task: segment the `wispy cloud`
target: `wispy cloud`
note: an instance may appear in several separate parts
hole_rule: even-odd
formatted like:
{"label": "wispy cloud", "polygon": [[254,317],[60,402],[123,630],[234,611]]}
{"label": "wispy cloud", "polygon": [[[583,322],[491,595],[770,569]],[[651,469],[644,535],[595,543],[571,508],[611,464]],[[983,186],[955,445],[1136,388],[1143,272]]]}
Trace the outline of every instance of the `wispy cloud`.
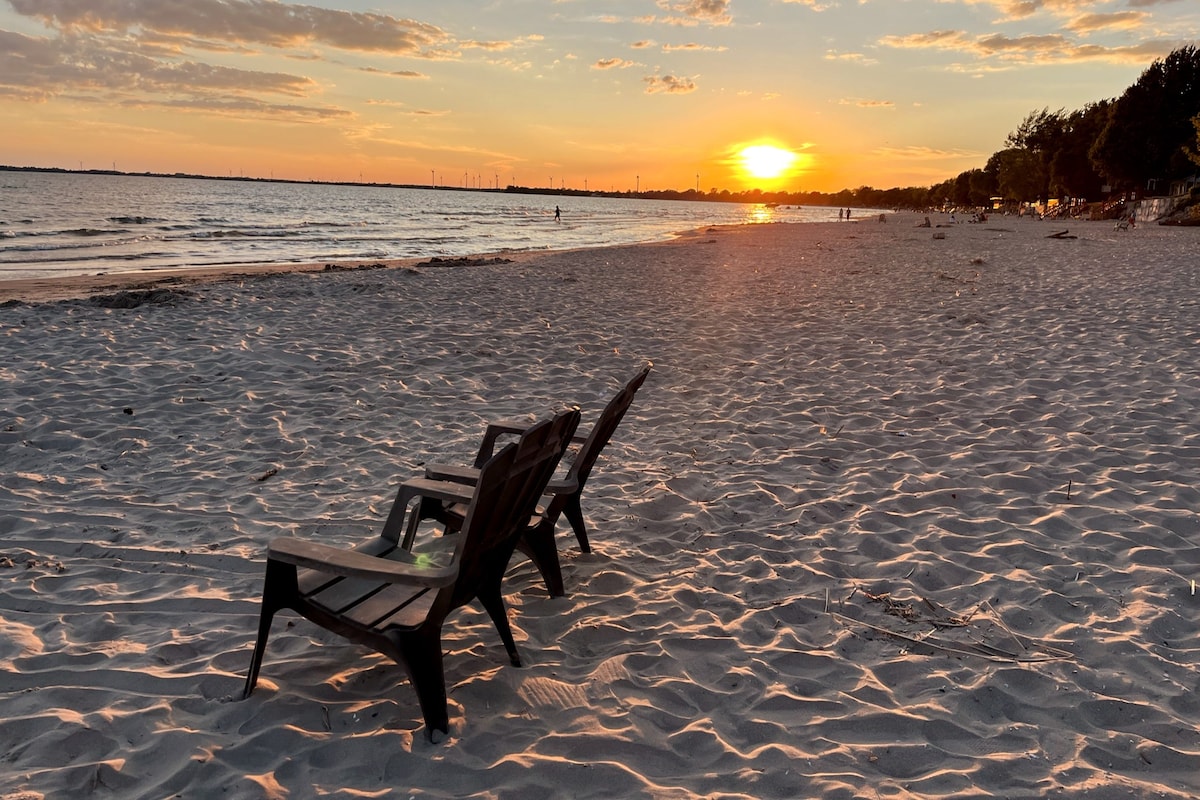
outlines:
{"label": "wispy cloud", "polygon": [[637,66],[637,62],[619,58],[606,58],[596,61],[592,66],[593,69],[604,70],[618,68],[627,68]]}
{"label": "wispy cloud", "polygon": [[427,79],[428,75],[419,72],[408,70],[385,70],[370,66],[356,67],[359,71],[371,74],[375,74],[393,77],[421,79]]}
{"label": "wispy cloud", "polygon": [[879,63],[877,59],[868,56],[862,53],[854,52],[840,53],[836,51],[827,51],[824,57],[825,60],[855,63],[866,66],[875,65]]}
{"label": "wispy cloud", "polygon": [[243,118],[249,116],[276,118],[285,118],[291,121],[342,119],[351,118],[352,114],[344,109],[295,104],[270,103],[248,97],[195,97],[189,98],[152,100],[128,99],[120,104],[128,108],[159,108],[200,111]]}
{"label": "wispy cloud", "polygon": [[112,49],[85,39],[32,37],[0,30],[0,85],[38,87],[53,92],[69,88],[81,88],[113,91],[168,92],[217,90],[241,94],[255,92],[303,96],[314,88],[314,82],[305,77],[271,72],[253,71],[189,61],[166,62],[131,52]]}
{"label": "wispy cloud", "polygon": [[873,149],[872,153],[892,159],[911,161],[940,161],[950,159],[980,158],[986,156],[983,152],[961,149],[952,149],[952,150],[919,146],[894,147],[886,146]]}
{"label": "wispy cloud", "polygon": [[726,52],[728,48],[724,46],[720,46],[704,45],[696,43],[686,43],[677,45],[667,44],[663,45],[662,50],[667,53],[678,52]]}
{"label": "wispy cloud", "polygon": [[1144,26],[1148,20],[1148,16],[1145,12],[1130,11],[1105,13],[1090,13],[1077,16],[1067,22],[1066,28],[1075,32],[1085,34],[1103,30],[1135,30]]}
{"label": "wispy cloud", "polygon": [[[1009,22],[1022,20],[1041,14],[1067,19],[1090,18],[1100,19],[1106,17],[1113,18],[1116,27],[1127,27],[1126,23],[1135,15],[1138,22],[1146,22],[1147,16],[1139,12],[1107,11],[1113,4],[1112,0],[963,0],[970,5],[982,5],[994,8],[1000,15],[998,22]],[[1149,8],[1183,2],[1189,2],[1193,0],[1125,0],[1124,5],[1131,9]]]}
{"label": "wispy cloud", "polygon": [[727,25],[733,21],[729,12],[730,0],[657,0],[657,5],[661,8],[677,15],[660,19],[667,24],[698,24],[703,23],[720,26]]}
{"label": "wispy cloud", "polygon": [[260,0],[189,0],[185,3],[156,0],[127,0],[97,3],[93,0],[7,0],[17,13],[43,21],[49,27],[70,31],[126,33],[152,32],[161,36],[180,36],[223,43],[237,42],[275,47],[292,47],[319,44],[345,50],[420,55],[423,49],[445,43],[450,37],[438,27],[426,23],[374,13],[360,13]]}
{"label": "wispy cloud", "polygon": [[879,44],[891,48],[940,50],[960,53],[972,56],[982,61],[997,60],[1013,65],[1043,65],[1095,61],[1128,64],[1142,64],[1165,55],[1183,43],[1173,41],[1153,40],[1130,45],[1110,46],[1080,43],[1062,34],[1032,34],[1012,37],[1004,34],[974,35],[954,30],[940,30],[902,36],[884,36]]}
{"label": "wispy cloud", "polygon": [[896,108],[893,101],[851,97],[849,98],[843,98],[837,102],[841,105],[850,105],[862,108],[880,108],[890,110]]}
{"label": "wispy cloud", "polygon": [[686,94],[695,91],[697,87],[692,79],[668,75],[662,76],[648,76],[643,79],[647,86],[645,90],[646,94],[656,94],[660,93],[673,94]]}
{"label": "wispy cloud", "polygon": [[[245,59],[237,66],[207,62],[205,56],[214,53],[251,57],[269,49],[292,61],[330,61],[330,51],[435,59],[460,58],[464,48],[497,54],[534,40],[457,42],[438,26],[377,13],[359,13],[265,0],[189,0],[185,3],[144,0],[101,2],[94,0],[6,0],[15,12],[42,23],[49,35],[41,37],[0,30],[0,91],[9,96],[44,99],[59,96],[121,104],[310,120],[337,117],[350,112],[317,104],[277,103],[272,97],[312,98],[323,90],[317,81],[307,76],[252,68],[259,64]],[[423,79],[428,76],[414,70],[352,65],[349,69],[388,77]]]}

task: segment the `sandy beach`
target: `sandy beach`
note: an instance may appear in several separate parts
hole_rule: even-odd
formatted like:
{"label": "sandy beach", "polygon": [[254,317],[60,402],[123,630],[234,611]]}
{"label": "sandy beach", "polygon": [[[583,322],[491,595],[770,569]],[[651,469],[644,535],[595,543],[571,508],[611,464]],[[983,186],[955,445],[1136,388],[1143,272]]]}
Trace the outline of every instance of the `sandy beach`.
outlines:
{"label": "sandy beach", "polygon": [[[500,264],[406,264],[370,269],[283,268],[274,274],[107,276],[65,283],[0,286],[0,799],[409,797],[414,798],[1194,798],[1200,786],[1200,250],[1195,230],[1008,219],[923,229],[910,214],[877,221],[710,228],[667,243],[539,254]],[[433,461],[469,462],[488,419],[539,416],[565,402],[581,406],[585,425],[646,360],[655,367],[592,478],[583,504],[595,553],[582,555],[563,521],[558,529],[567,598],[551,599],[528,560],[512,561],[505,591],[524,667],[512,668],[482,608],[461,611],[443,631],[452,734],[427,744],[416,699],[399,666],[283,611],[277,618],[256,694],[239,699],[256,630],[267,542],[284,533],[347,546],[379,530],[397,485]]]}

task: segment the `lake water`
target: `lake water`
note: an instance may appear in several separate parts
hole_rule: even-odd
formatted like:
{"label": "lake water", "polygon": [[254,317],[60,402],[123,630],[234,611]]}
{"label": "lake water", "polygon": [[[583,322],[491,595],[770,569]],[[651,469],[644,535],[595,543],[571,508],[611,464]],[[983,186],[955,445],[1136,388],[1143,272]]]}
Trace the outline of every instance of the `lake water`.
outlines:
{"label": "lake water", "polygon": [[[811,207],[772,208],[745,204],[545,195],[352,185],[306,184],[138,176],[0,171],[0,280],[207,266],[463,256],[498,252],[561,249],[655,241],[710,224],[837,221],[837,208]],[[554,221],[555,205],[562,209],[561,222]]]}

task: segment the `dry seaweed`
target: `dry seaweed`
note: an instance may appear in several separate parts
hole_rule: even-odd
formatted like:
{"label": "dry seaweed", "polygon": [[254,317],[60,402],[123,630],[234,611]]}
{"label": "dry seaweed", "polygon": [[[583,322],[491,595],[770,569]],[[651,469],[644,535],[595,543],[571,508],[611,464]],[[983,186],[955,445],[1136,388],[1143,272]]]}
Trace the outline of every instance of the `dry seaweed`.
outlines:
{"label": "dry seaweed", "polygon": [[885,620],[874,622],[845,613],[829,610],[831,616],[851,626],[858,626],[898,639],[940,651],[998,661],[1025,663],[1064,659],[1073,657],[1067,651],[1019,634],[1009,628],[988,601],[982,601],[967,613],[956,613],[928,598],[921,597],[912,602],[900,600],[887,591],[872,592],[856,587],[847,600],[860,593],[879,608],[885,616],[899,619],[900,623],[884,624]]}

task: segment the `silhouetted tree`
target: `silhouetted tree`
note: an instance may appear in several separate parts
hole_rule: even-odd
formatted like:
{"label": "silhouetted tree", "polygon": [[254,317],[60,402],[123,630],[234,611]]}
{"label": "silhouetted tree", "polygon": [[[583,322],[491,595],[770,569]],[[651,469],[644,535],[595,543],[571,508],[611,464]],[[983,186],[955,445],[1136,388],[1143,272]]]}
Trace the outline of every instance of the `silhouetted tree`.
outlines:
{"label": "silhouetted tree", "polygon": [[1010,148],[994,154],[998,165],[998,188],[1005,201],[1019,203],[1038,200],[1045,184],[1045,180],[1041,173],[1040,162],[1030,150],[1023,148]]}
{"label": "silhouetted tree", "polygon": [[1170,179],[1188,174],[1192,169],[1184,149],[1195,133],[1190,121],[1200,108],[1200,51],[1193,45],[1172,51],[1163,61],[1155,61],[1130,88],[1113,104],[1108,122],[1090,152],[1096,169],[1121,189],[1144,188],[1151,179]]}
{"label": "silhouetted tree", "polygon": [[974,207],[989,207],[992,197],[998,189],[994,176],[983,169],[973,169],[968,172],[968,203]]}
{"label": "silhouetted tree", "polygon": [[1026,162],[1027,168],[1034,169],[1034,174],[1026,177],[1037,184],[1037,190],[1029,197],[1035,197],[1043,203],[1050,197],[1050,166],[1060,145],[1065,123],[1065,115],[1063,110],[1052,112],[1045,108],[1040,111],[1031,112],[1014,132],[1010,133],[1006,139],[1006,143],[1010,149],[1026,150],[1030,157]]}
{"label": "silhouetted tree", "polygon": [[1200,166],[1200,114],[1198,114],[1191,119],[1191,124],[1194,126],[1196,135],[1195,150],[1187,147],[1186,154],[1189,160]]}
{"label": "silhouetted tree", "polygon": [[1073,112],[1064,118],[1062,134],[1050,163],[1050,191],[1054,196],[1081,198],[1095,200],[1101,196],[1104,179],[1096,170],[1088,153],[1108,122],[1112,102],[1105,100],[1085,106],[1082,110]]}

